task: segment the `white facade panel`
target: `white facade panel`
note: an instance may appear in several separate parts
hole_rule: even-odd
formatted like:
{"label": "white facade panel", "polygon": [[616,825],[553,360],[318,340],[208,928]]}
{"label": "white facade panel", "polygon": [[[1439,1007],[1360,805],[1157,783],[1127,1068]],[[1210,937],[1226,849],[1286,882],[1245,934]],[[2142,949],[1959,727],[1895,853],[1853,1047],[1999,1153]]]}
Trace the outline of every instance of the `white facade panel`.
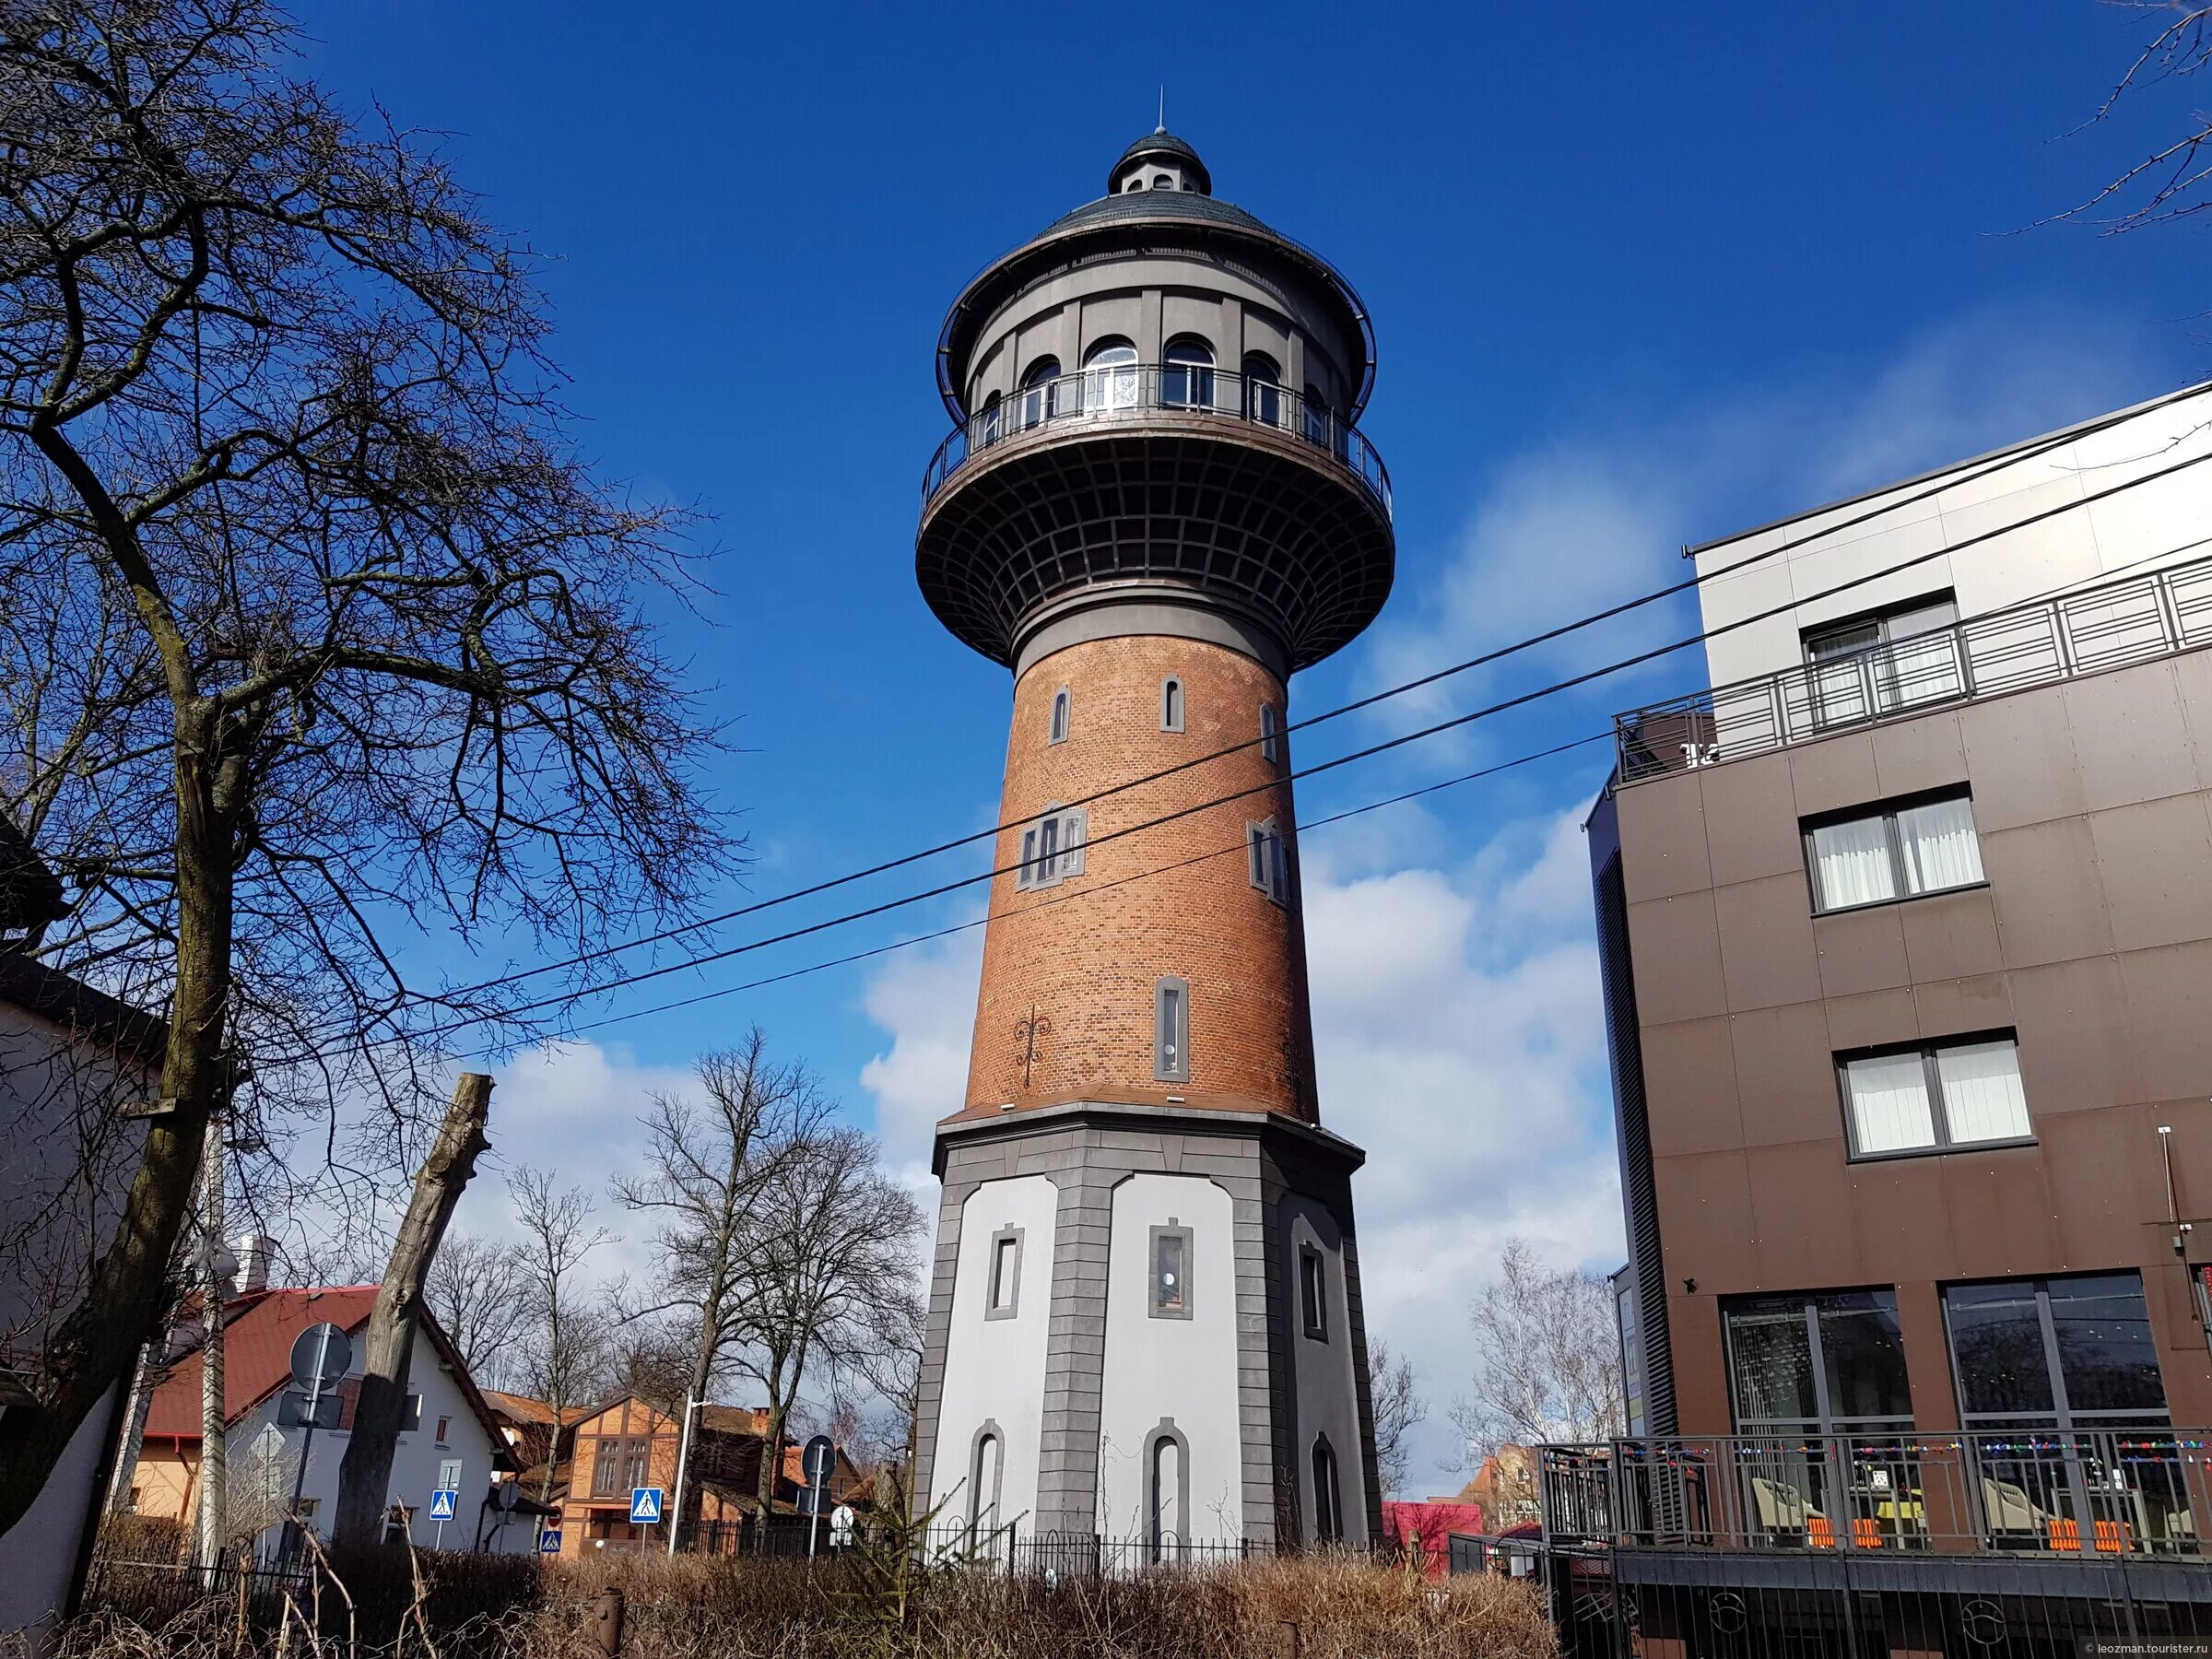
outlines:
{"label": "white facade panel", "polygon": [[[964,1203],[928,1503],[944,1524],[990,1517],[1026,1530],[1036,1505],[1058,1199],[1057,1188],[1048,1176],[1037,1175],[983,1182]],[[994,1252],[1009,1229],[1017,1234],[1016,1288],[1011,1313],[989,1308]],[[973,1488],[979,1435],[995,1436],[996,1451],[985,1460],[985,1492]]]}

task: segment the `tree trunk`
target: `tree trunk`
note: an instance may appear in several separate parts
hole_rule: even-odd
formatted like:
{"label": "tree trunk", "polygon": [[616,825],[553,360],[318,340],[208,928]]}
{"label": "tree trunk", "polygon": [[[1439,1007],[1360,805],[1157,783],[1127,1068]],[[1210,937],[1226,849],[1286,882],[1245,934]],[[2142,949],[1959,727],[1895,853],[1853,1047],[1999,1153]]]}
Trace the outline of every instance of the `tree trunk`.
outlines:
{"label": "tree trunk", "polygon": [[200,1280],[204,1307],[201,1488],[197,1513],[194,1560],[205,1571],[221,1563],[229,1545],[227,1415],[225,1388],[224,1312],[227,1288],[219,1261],[225,1229],[224,1112],[218,1110],[208,1113],[202,1159],[202,1269]]}
{"label": "tree trunk", "polygon": [[447,1226],[479,1157],[489,1147],[485,1132],[493,1081],[488,1075],[462,1074],[435,1143],[418,1176],[367,1327],[363,1370],[352,1430],[341,1468],[332,1543],[340,1548],[377,1543],[386,1508],[392,1460],[404,1417],[412,1346],[421,1313],[425,1280]]}
{"label": "tree trunk", "polygon": [[169,1108],[152,1122],[116,1234],[96,1265],[88,1293],[54,1333],[37,1409],[0,1413],[0,1542],[36,1500],[85,1418],[112,1389],[124,1386],[141,1345],[159,1335],[171,1255],[191,1204],[209,1113],[218,1106],[228,1078],[223,1060],[233,924],[233,830],[241,763],[234,759],[210,765],[220,738],[204,703],[181,710],[172,781],[176,798],[176,974],[159,1090]]}

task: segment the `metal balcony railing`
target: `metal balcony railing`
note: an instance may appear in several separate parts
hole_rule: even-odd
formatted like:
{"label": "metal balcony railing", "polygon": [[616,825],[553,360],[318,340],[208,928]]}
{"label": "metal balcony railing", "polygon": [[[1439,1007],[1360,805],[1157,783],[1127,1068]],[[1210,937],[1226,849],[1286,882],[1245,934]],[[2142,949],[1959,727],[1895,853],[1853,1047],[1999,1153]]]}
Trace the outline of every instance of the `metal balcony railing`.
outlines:
{"label": "metal balcony railing", "polygon": [[1665,1549],[2051,1554],[2108,1559],[2128,1556],[2197,1557],[2212,1516],[2212,1437],[2204,1430],[2115,1427],[2065,1430],[2027,1427],[1943,1434],[1882,1431],[1823,1434],[1774,1433],[1634,1440],[1543,1449],[1540,1468],[1547,1536],[1557,1543]]}
{"label": "metal balcony railing", "polygon": [[1212,418],[1269,428],[1293,436],[1325,453],[1354,474],[1389,518],[1392,509],[1390,477],[1376,449],[1359,429],[1329,409],[1288,388],[1236,372],[1187,364],[1129,364],[1097,367],[1045,381],[989,405],[955,428],[938,447],[925,472],[922,493],[925,505],[962,466],[997,447],[1040,430],[1144,420],[1162,414]]}
{"label": "metal balcony railing", "polygon": [[1960,621],[1942,629],[1672,700],[1615,716],[1620,782],[1629,783],[1804,743],[1943,705],[2064,679],[2212,642],[2212,559],[2205,559]]}

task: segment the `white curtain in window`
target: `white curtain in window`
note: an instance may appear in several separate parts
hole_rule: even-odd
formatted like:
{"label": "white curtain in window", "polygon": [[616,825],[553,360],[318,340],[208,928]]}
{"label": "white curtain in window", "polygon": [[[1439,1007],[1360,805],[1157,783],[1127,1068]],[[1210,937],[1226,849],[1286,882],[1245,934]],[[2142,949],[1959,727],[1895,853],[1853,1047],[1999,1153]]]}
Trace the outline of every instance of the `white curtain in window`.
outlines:
{"label": "white curtain in window", "polygon": [[1947,1047],[1936,1053],[1936,1065],[1944,1099],[1948,1134],[1953,1142],[1966,1142],[2023,1138],[2031,1134],[2018,1071],[2017,1044],[2009,1040]]}
{"label": "white curtain in window", "polygon": [[1855,1060],[1845,1067],[1857,1152],[1869,1153],[1928,1147],[1936,1140],[1922,1058],[1917,1053]]}
{"label": "white curtain in window", "polygon": [[1822,909],[1833,909],[1891,899],[1897,897],[1884,820],[1878,817],[1817,828],[1812,833],[1817,882]]}
{"label": "white curtain in window", "polygon": [[1969,799],[1960,798],[1933,803],[1898,812],[1897,820],[1908,889],[1916,894],[1978,883],[1984,878]]}

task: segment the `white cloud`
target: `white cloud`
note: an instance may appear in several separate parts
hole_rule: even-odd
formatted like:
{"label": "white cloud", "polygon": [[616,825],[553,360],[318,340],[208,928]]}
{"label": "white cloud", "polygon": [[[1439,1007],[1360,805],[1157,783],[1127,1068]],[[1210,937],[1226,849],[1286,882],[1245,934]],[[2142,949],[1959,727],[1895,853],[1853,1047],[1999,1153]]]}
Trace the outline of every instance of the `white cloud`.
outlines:
{"label": "white cloud", "polygon": [[935,1194],[930,1165],[935,1124],[959,1108],[964,1100],[981,964],[982,931],[973,930],[896,958],[869,980],[864,1003],[871,1020],[892,1035],[891,1046],[865,1064],[859,1079],[876,1100],[876,1132],[890,1167],[934,1207]]}

